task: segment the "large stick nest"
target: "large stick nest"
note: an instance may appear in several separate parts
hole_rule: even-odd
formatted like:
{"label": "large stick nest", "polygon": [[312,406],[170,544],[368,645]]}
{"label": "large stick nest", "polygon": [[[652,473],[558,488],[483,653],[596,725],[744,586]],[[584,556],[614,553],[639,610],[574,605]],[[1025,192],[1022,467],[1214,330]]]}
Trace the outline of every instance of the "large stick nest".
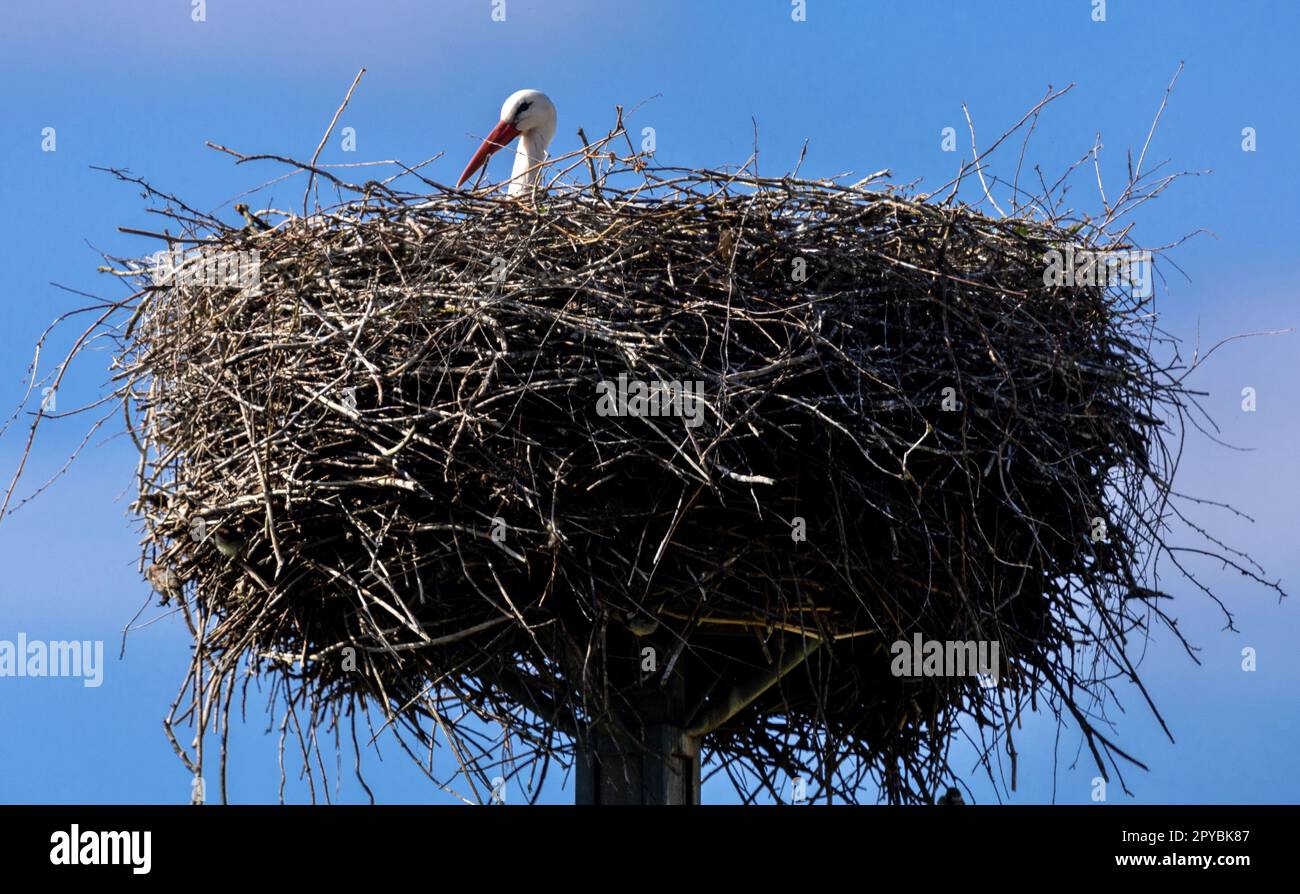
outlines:
{"label": "large stick nest", "polygon": [[[597,182],[520,201],[444,190],[416,197],[368,183],[352,201],[269,228],[232,229],[173,208],[197,260],[257,252],[257,289],[188,275],[145,282],[121,345],[130,429],[142,449],[140,482],[149,574],[165,601],[182,607],[198,642],[183,717],[204,727],[229,708],[238,680],[264,679],[283,703],[282,730],[311,750],[318,725],[358,740],[356,719],[381,706],[361,742],[387,724],[447,753],[472,781],[565,755],[592,732],[664,719],[686,727],[812,640],[822,647],[705,738],[705,765],[724,770],[752,795],[798,773],[820,794],[856,799],[869,779],[888,801],[928,801],[948,779],[947,742],[962,717],[1014,756],[1011,722],[1037,697],[1074,719],[1101,767],[1123,753],[1098,728],[1096,708],[1113,674],[1135,678],[1125,639],[1159,609],[1140,575],[1159,541],[1171,464],[1160,421],[1181,416],[1183,388],[1149,353],[1155,333],[1146,300],[1123,285],[1045,286],[1045,253],[1082,240],[1051,221],[988,217],[963,206],[821,181],[651,169],[632,191]],[[999,686],[986,689],[976,677],[894,676],[891,644],[925,640],[999,642]],[[703,383],[699,407],[683,402],[658,415],[601,413],[602,387],[630,383]],[[505,764],[491,731],[507,727]]]}

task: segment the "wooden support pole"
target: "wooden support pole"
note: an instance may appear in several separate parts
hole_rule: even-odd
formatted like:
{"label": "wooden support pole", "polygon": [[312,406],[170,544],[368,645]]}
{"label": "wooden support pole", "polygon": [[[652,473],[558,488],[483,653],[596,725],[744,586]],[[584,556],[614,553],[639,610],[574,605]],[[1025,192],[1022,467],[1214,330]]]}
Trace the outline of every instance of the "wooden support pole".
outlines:
{"label": "wooden support pole", "polygon": [[701,772],[700,751],[704,736],[743,710],[802,662],[822,644],[820,639],[807,635],[773,667],[738,685],[707,706],[687,729],[683,715],[685,687],[679,674],[662,686],[649,680],[631,693],[629,719],[624,730],[616,733],[595,730],[588,732],[586,750],[579,753],[576,764],[576,805],[695,805],[700,803]]}
{"label": "wooden support pole", "polygon": [[639,742],[623,742],[604,734],[594,734],[589,750],[579,755],[576,776],[576,803],[581,805],[695,805],[700,803],[700,770],[698,740],[686,735],[682,728],[664,724],[646,726]]}
{"label": "wooden support pole", "polygon": [[700,774],[698,740],[686,735],[682,728],[686,690],[680,671],[673,671],[667,680],[658,673],[641,667],[643,639],[628,640],[614,646],[625,657],[615,668],[626,702],[618,723],[608,723],[587,732],[585,752],[578,756],[576,779],[576,803],[610,805],[686,805],[699,803]]}

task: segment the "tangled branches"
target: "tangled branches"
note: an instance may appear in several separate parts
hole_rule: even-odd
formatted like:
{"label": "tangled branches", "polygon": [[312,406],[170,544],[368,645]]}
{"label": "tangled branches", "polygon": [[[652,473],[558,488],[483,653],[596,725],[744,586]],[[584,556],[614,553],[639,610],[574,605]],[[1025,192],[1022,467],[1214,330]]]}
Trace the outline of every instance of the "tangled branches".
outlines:
{"label": "tangled branches", "polygon": [[[1150,583],[1155,561],[1179,558],[1166,543],[1174,462],[1167,433],[1191,404],[1175,364],[1152,355],[1164,342],[1135,280],[1080,277],[1045,285],[1049,255],[1132,248],[1041,214],[994,219],[965,206],[826,181],[657,168],[610,150],[614,131],[566,167],[592,178],[516,202],[477,192],[398,193],[388,182],[351,185],[309,165],[353,197],[306,217],[262,211],[239,230],[172,200],[165,212],[182,231],[164,275],[119,261],[136,285],[119,338],[120,396],[137,445],[146,573],[164,602],[181,609],[196,640],[193,664],[169,721],[196,725],[198,751],[175,750],[199,774],[206,730],[225,730],[235,694],[260,680],[279,709],[282,741],[298,741],[313,788],[322,732],[357,748],[387,727],[440,785],[433,754],[444,747],[475,800],[497,773],[536,791],[549,766],[602,730],[633,731],[651,715],[696,733],[708,768],[729,774],[746,797],[781,794],[781,779],[801,774],[819,797],[856,800],[870,783],[889,802],[927,802],[952,779],[947,746],[960,720],[1014,757],[1013,722],[1039,700],[1078,725],[1103,775],[1127,759],[1095,713],[1116,676],[1137,682],[1130,637],[1165,616]],[[899,675],[894,645],[924,641],[998,643],[997,686],[971,675]],[[631,168],[638,182],[619,188],[609,175]]]}

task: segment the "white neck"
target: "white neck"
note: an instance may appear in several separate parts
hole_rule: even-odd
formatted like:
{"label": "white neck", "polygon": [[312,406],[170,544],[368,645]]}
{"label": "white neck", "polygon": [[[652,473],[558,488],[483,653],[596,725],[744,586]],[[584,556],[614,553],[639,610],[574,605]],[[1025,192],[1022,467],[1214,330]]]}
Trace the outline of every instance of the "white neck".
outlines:
{"label": "white neck", "polygon": [[520,195],[531,191],[541,172],[535,167],[547,158],[546,148],[549,141],[540,128],[520,133],[510,184],[508,188],[508,195]]}

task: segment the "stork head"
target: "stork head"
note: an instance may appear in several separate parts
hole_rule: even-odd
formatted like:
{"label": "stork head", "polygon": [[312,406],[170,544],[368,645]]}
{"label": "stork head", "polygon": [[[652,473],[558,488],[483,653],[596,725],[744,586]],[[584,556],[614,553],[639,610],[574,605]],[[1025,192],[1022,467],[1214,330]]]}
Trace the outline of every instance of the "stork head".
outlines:
{"label": "stork head", "polygon": [[522,134],[533,140],[541,149],[548,145],[556,130],[557,118],[555,106],[546,94],[534,89],[523,89],[512,94],[503,104],[499,122],[483,141],[462,173],[457,183],[458,188],[484,165],[492,154]]}

